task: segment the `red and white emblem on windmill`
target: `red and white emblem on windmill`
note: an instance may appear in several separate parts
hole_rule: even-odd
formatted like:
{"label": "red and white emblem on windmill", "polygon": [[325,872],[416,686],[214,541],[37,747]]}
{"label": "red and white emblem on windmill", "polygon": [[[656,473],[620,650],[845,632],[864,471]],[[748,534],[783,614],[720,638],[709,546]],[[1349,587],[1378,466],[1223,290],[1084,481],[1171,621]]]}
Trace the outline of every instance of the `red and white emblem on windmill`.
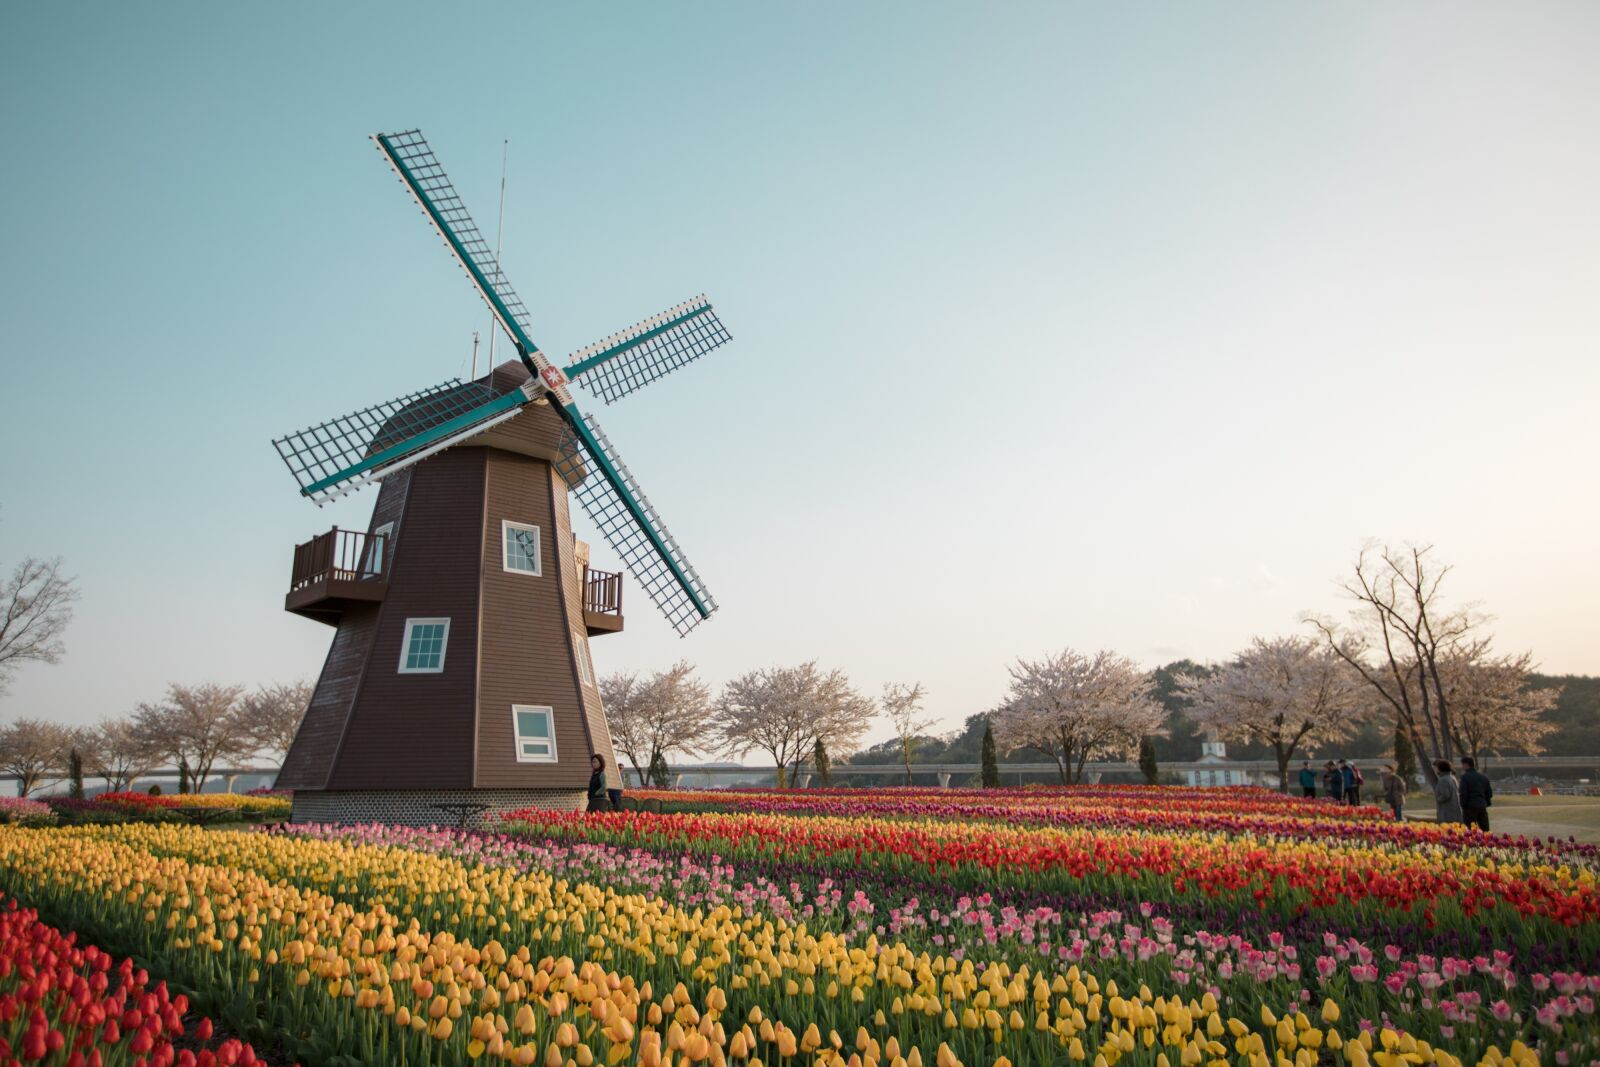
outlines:
{"label": "red and white emblem on windmill", "polygon": [[565,373],[558,367],[552,364],[541,369],[540,376],[547,387],[553,391],[565,387],[569,381]]}

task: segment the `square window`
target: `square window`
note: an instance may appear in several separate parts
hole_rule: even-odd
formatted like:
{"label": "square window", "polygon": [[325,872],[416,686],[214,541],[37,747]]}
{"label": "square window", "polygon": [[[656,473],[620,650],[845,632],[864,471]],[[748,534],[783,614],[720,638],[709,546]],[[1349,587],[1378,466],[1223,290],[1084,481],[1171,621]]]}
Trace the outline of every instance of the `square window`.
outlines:
{"label": "square window", "polygon": [[503,566],[505,571],[536,576],[542,575],[539,527],[503,520]]}
{"label": "square window", "polygon": [[553,712],[549,706],[512,705],[516,755],[518,762],[556,762],[556,743],[553,734]]}
{"label": "square window", "polygon": [[406,620],[399,666],[399,673],[442,673],[450,620],[446,618],[414,618]]}

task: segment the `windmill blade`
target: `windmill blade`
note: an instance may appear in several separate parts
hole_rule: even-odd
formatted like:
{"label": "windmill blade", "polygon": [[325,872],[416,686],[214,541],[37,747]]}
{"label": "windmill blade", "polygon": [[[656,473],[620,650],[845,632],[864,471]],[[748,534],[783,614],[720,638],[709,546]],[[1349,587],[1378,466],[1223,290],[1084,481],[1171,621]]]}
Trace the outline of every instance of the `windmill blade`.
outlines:
{"label": "windmill blade", "polygon": [[419,129],[387,134],[375,134],[372,138],[450,249],[514,344],[524,353],[533,354],[538,348],[529,338],[530,322],[526,307],[510,285],[494,255]]}
{"label": "windmill blade", "polygon": [[681,637],[715,612],[717,605],[591,415],[570,419],[571,429],[558,470],[603,536]]}
{"label": "windmill blade", "polygon": [[732,339],[703,295],[660,313],[572,354],[565,370],[570,379],[580,381],[585,388],[609,404],[682,367]]}
{"label": "windmill blade", "polygon": [[485,383],[454,380],[287,435],[272,442],[300,485],[302,494],[322,504],[422,459],[515,416],[537,391],[534,382],[497,396]]}

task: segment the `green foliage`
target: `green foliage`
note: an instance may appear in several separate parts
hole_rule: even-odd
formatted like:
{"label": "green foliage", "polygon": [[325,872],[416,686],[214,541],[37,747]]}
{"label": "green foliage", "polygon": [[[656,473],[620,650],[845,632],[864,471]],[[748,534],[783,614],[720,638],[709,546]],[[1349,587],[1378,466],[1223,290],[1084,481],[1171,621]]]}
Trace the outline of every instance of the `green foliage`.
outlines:
{"label": "green foliage", "polygon": [[84,798],[83,762],[80,754],[75,746],[70,751],[68,760],[69,796],[74,799],[80,799]]}
{"label": "green foliage", "polygon": [[657,751],[653,757],[647,770],[647,774],[650,784],[659,789],[669,788],[669,772],[667,762],[664,753]]}
{"label": "green foliage", "polygon": [[1560,686],[1561,691],[1555,707],[1548,713],[1547,719],[1556,729],[1541,741],[1547,753],[1585,754],[1600,754],[1600,677],[1575,675],[1551,676],[1532,674],[1527,679],[1528,688]]}
{"label": "green foliage", "polygon": [[191,774],[186,757],[180,756],[178,767],[179,776],[178,783],[178,794],[188,794],[191,790]]}
{"label": "green foliage", "polygon": [[1158,783],[1160,775],[1155,746],[1152,738],[1147,734],[1140,741],[1138,759],[1139,769],[1146,783],[1153,785]]}
{"label": "green foliage", "polygon": [[818,738],[815,743],[812,756],[814,766],[822,788],[830,788],[832,784],[831,765],[825,745],[822,739]]}
{"label": "green foliage", "polygon": [[997,788],[1000,784],[998,765],[996,754],[996,746],[990,724],[985,719],[981,748],[981,780],[984,788]]}
{"label": "green foliage", "polygon": [[1408,787],[1414,782],[1418,769],[1415,749],[1411,741],[1408,731],[1397,722],[1394,729],[1393,744],[1393,758],[1397,774]]}

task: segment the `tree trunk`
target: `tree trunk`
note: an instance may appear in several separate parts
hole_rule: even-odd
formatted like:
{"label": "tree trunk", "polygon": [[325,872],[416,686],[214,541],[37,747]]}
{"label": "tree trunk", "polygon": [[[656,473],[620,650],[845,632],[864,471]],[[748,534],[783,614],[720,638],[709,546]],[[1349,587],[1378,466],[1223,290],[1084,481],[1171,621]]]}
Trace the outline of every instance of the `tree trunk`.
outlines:
{"label": "tree trunk", "polygon": [[1281,744],[1274,744],[1274,750],[1278,766],[1278,773],[1280,784],[1280,792],[1286,795],[1289,793],[1288,765],[1292,756],[1292,750],[1286,750]]}

